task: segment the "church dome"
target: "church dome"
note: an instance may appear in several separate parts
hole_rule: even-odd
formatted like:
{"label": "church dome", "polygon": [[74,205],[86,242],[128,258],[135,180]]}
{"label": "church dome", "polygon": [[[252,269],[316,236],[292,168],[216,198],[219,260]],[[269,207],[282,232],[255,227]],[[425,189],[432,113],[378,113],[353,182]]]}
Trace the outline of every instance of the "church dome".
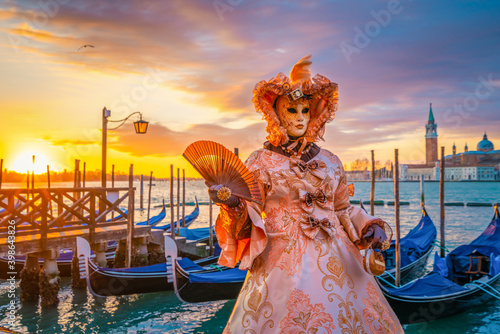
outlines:
{"label": "church dome", "polygon": [[494,149],[493,143],[487,139],[487,134],[485,133],[482,140],[477,144],[477,150],[479,151],[486,152],[490,151]]}

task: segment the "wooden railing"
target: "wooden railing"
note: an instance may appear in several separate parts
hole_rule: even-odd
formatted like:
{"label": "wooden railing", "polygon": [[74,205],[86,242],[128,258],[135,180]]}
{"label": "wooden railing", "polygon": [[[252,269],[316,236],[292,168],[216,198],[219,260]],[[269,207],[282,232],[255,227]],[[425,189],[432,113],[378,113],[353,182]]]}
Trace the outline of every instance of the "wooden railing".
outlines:
{"label": "wooden railing", "polygon": [[[94,242],[95,228],[123,224],[129,220],[129,213],[133,215],[134,188],[52,188],[48,189],[0,189],[0,238],[7,235],[11,220],[15,220],[16,237],[41,234],[40,245],[41,250],[46,249],[48,233],[57,232],[65,232],[83,229],[89,229],[89,242]],[[118,206],[128,199],[133,202],[128,204],[129,212],[125,212]],[[118,199],[111,201],[105,196],[108,192],[118,192]]]}

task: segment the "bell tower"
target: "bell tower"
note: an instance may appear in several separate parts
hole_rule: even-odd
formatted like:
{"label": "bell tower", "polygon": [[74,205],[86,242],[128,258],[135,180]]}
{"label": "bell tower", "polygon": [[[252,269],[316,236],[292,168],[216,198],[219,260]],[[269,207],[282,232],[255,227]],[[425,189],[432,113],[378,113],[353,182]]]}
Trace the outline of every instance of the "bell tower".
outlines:
{"label": "bell tower", "polygon": [[430,107],[428,121],[425,126],[426,132],[425,136],[426,140],[426,164],[429,164],[438,160],[437,131],[437,124],[436,126],[432,108],[432,103],[430,103]]}

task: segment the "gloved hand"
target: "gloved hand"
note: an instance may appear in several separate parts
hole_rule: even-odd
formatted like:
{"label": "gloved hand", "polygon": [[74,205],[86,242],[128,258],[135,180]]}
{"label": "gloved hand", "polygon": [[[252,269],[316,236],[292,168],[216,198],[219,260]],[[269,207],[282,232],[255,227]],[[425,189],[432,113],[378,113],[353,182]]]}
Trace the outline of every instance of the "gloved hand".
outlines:
{"label": "gloved hand", "polygon": [[362,238],[368,243],[372,242],[371,243],[371,247],[374,248],[380,249],[382,248],[382,244],[386,239],[387,241],[387,236],[383,228],[382,228],[377,224],[372,224],[372,225],[368,227],[367,231]]}
{"label": "gloved hand", "polygon": [[218,196],[217,194],[220,188],[224,187],[224,185],[214,185],[210,187],[209,188],[208,192],[210,197],[213,202],[219,205],[222,204],[226,205],[231,208],[235,207],[239,205],[240,201],[236,196],[232,195],[225,201],[221,200]]}

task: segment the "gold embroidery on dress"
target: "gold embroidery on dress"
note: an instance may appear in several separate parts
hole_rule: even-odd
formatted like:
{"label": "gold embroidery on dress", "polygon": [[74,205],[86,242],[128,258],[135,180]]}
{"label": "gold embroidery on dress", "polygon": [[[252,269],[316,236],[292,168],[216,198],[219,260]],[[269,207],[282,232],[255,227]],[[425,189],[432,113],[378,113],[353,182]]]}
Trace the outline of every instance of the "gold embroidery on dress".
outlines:
{"label": "gold embroidery on dress", "polygon": [[300,189],[305,189],[306,185],[306,182],[298,178],[292,171],[285,169],[281,169],[277,171],[270,171],[270,177],[274,186],[278,187],[281,186],[283,187],[286,186],[292,191],[296,192]]}
{"label": "gold embroidery on dress", "polygon": [[345,301],[338,295],[333,293],[329,295],[329,300],[333,302],[335,300],[330,296],[333,295],[341,302],[338,305],[339,309],[338,320],[339,326],[343,329],[340,331],[344,334],[367,334],[363,328],[362,319],[357,310],[353,306],[353,302],[349,300],[352,297],[357,300],[357,296],[355,292],[351,290],[347,295]]}
{"label": "gold embroidery on dress", "polygon": [[266,263],[268,270],[271,270],[274,266],[279,268],[285,272],[290,276],[294,276],[297,272],[297,268],[302,258],[306,251],[307,245],[307,237],[303,233],[299,233],[298,229],[301,228],[296,224],[292,224],[288,229],[285,234],[275,237],[271,246],[270,247],[268,257]]}
{"label": "gold embroidery on dress", "polygon": [[[342,289],[345,282],[350,289],[354,288],[353,280],[347,272],[347,268],[345,260],[340,251],[336,252],[332,247],[332,243],[335,243],[338,248],[337,240],[333,240],[327,244],[322,242],[314,248],[319,251],[317,263],[319,269],[323,274],[322,285],[324,290],[328,292],[333,291],[335,288],[333,284],[337,285]],[[330,300],[331,293],[329,297]]]}
{"label": "gold embroidery on dress", "polygon": [[391,317],[391,313],[388,309],[387,305],[380,299],[380,290],[378,293],[374,284],[370,281],[367,286],[367,290],[369,298],[364,298],[363,302],[366,307],[363,311],[363,316],[365,321],[373,332],[379,334],[394,333],[399,332],[396,328],[395,321]]}
{"label": "gold embroidery on dress", "polygon": [[281,219],[283,222],[283,228],[285,228],[286,229],[290,223],[295,223],[297,220],[290,214],[288,210],[284,210],[284,214],[282,218]]}
{"label": "gold embroidery on dress", "polygon": [[332,334],[335,327],[331,315],[325,311],[324,305],[320,303],[312,304],[310,296],[300,289],[295,288],[291,293],[287,305],[288,315],[281,320],[280,325],[281,333],[299,334],[304,333],[310,334],[317,333],[320,328],[326,330],[326,332]]}
{"label": "gold embroidery on dress", "polygon": [[[241,321],[242,327],[246,328],[245,333],[257,333],[253,328],[261,328],[260,333],[262,333],[265,328],[274,328],[274,322],[270,318],[273,314],[273,306],[271,302],[267,301],[268,295],[268,288],[265,280],[269,275],[265,270],[265,265],[264,261],[261,257],[257,257],[253,264],[251,272],[240,294],[243,294],[242,305],[245,311]],[[260,325],[263,320],[265,322]]]}

